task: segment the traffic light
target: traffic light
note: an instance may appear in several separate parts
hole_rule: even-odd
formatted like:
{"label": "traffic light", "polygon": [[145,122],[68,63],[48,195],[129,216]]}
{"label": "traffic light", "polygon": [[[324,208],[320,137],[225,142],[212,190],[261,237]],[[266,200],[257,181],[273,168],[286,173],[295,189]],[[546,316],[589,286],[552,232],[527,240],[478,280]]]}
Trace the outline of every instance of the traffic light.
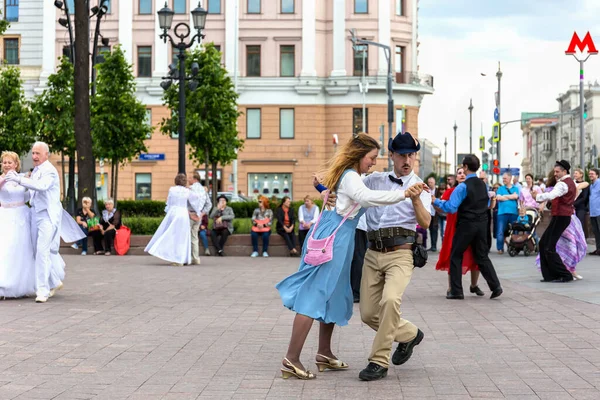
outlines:
{"label": "traffic light", "polygon": [[588,115],[588,112],[587,103],[584,103],[583,114],[583,118],[586,119],[587,119]]}
{"label": "traffic light", "polygon": [[493,163],[493,168],[492,170],[493,174],[499,175],[500,174],[499,161],[496,159],[494,159],[492,165]]}
{"label": "traffic light", "polygon": [[487,171],[489,168],[489,156],[487,152],[484,152],[482,155],[482,167],[483,171]]}

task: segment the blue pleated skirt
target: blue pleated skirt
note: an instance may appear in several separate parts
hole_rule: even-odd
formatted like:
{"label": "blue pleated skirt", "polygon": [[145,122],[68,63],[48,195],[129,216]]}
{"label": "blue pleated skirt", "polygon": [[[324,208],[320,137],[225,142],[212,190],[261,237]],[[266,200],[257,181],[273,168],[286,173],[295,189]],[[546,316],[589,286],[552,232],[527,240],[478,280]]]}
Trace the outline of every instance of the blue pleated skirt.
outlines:
{"label": "blue pleated skirt", "polygon": [[[333,259],[329,262],[316,267],[306,264],[304,260],[308,238],[312,232],[313,227],[309,232],[303,246],[301,262],[298,271],[283,280],[276,285],[284,306],[295,312],[325,323],[334,323],[341,326],[347,325],[353,311],[353,297],[350,282],[350,269],[353,256],[355,231],[360,217],[364,214],[364,209],[360,209],[358,215],[345,221],[336,234],[333,246]],[[332,234],[343,219],[335,210],[325,210],[321,218],[314,236],[315,239],[322,239]]]}

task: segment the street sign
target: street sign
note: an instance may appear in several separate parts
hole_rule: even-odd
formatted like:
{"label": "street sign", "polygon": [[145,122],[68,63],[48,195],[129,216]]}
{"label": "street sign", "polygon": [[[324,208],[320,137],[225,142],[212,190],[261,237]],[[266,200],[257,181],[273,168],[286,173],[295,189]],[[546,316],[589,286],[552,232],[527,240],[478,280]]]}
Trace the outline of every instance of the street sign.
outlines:
{"label": "street sign", "polygon": [[498,92],[495,92],[495,104],[497,108],[499,105],[499,99]]}
{"label": "street sign", "polygon": [[457,155],[456,166],[458,166],[462,165],[464,158],[470,154],[464,153],[458,153]]}
{"label": "street sign", "polygon": [[493,124],[492,138],[493,142],[499,142],[500,140],[500,124],[497,122]]}
{"label": "street sign", "polygon": [[138,161],[164,161],[165,159],[165,154],[163,153],[147,153],[145,154],[140,154],[138,159],[140,160]]}
{"label": "street sign", "polygon": [[489,148],[488,151],[491,155],[495,155],[496,153],[496,148],[493,146]]}
{"label": "street sign", "polygon": [[499,113],[498,108],[495,108],[494,113],[494,118],[495,122],[499,122]]}
{"label": "street sign", "polygon": [[500,168],[500,173],[503,174],[507,172],[510,172],[511,175],[516,176],[520,175],[520,168],[512,167],[514,168],[508,168],[502,167],[504,168]]}
{"label": "street sign", "polygon": [[484,151],[485,149],[485,138],[484,136],[480,136],[479,145],[479,149],[480,151]]}
{"label": "street sign", "polygon": [[493,144],[492,138],[493,139],[491,136],[488,140],[488,142],[490,145],[494,145]]}

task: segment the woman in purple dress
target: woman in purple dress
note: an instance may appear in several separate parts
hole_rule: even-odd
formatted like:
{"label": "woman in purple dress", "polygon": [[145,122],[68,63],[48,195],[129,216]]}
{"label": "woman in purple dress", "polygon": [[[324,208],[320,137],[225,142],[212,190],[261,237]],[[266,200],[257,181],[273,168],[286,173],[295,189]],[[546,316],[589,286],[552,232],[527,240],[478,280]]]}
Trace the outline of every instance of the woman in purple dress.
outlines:
{"label": "woman in purple dress", "polygon": [[[587,244],[581,223],[574,212],[571,218],[571,222],[560,238],[557,244],[556,250],[566,267],[573,276],[573,280],[580,280],[584,278],[576,272],[576,268],[577,264],[582,261],[586,254],[587,250]],[[552,170],[547,179],[545,192],[550,192],[556,183]],[[577,184],[578,195],[588,184],[587,182]],[[540,257],[538,253],[536,261],[537,268],[540,268]],[[543,203],[542,210],[544,205]]]}

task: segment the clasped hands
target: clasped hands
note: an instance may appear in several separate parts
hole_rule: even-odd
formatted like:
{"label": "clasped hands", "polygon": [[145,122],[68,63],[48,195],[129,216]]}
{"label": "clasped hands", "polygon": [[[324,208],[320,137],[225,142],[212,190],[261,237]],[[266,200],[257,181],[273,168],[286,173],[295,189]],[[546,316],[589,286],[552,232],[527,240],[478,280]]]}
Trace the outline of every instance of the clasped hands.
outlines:
{"label": "clasped hands", "polygon": [[12,170],[6,174],[5,179],[8,182],[15,182],[20,184],[21,180],[21,178],[17,173],[16,171]]}

